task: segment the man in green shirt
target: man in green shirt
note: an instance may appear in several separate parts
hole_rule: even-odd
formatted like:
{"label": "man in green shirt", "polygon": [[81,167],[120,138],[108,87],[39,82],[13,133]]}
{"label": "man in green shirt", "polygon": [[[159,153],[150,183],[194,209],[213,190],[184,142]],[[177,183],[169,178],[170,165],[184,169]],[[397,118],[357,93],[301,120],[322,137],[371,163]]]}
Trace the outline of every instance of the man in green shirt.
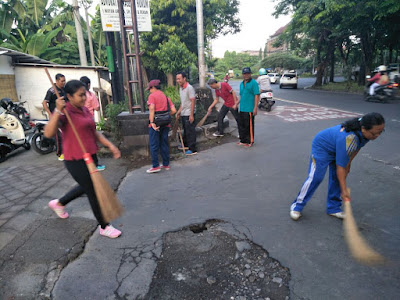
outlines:
{"label": "man in green shirt", "polygon": [[257,83],[251,76],[251,70],[248,66],[242,69],[243,79],[244,79],[240,85],[240,97],[239,101],[240,105],[239,124],[239,130],[240,142],[236,143],[239,145],[242,145],[246,147],[251,147],[254,142],[254,118],[257,114],[257,110],[259,99],[259,87]]}

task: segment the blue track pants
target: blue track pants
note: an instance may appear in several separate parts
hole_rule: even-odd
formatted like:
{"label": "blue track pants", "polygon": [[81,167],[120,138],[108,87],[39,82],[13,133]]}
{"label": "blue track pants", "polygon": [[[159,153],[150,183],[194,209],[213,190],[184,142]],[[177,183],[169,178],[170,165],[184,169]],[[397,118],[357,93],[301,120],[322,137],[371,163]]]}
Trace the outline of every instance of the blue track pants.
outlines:
{"label": "blue track pants", "polygon": [[155,131],[152,127],[149,127],[149,135],[150,151],[152,160],[152,164],[153,168],[159,167],[159,160],[158,155],[160,151],[164,166],[169,166],[170,159],[169,154],[169,150],[168,137],[169,127],[163,126],[159,128],[159,131]]}
{"label": "blue track pants", "polygon": [[308,176],[301,189],[297,197],[291,206],[291,210],[293,210],[301,212],[307,203],[311,198],[321,182],[323,181],[326,171],[329,165],[329,183],[327,201],[327,213],[330,214],[340,212],[342,211],[341,207],[342,201],[340,194],[341,194],[339,182],[337,178],[336,169],[336,165],[335,161],[330,161],[322,160],[318,159],[311,155],[309,167],[309,172]]}

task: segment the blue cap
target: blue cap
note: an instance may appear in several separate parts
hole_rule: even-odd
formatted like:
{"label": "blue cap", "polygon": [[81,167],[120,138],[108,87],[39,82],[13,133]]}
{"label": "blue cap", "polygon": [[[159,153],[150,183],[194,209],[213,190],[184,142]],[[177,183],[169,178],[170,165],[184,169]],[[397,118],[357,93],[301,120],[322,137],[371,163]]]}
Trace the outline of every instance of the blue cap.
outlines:
{"label": "blue cap", "polygon": [[250,67],[245,67],[244,69],[243,67],[242,74],[245,74],[252,73]]}

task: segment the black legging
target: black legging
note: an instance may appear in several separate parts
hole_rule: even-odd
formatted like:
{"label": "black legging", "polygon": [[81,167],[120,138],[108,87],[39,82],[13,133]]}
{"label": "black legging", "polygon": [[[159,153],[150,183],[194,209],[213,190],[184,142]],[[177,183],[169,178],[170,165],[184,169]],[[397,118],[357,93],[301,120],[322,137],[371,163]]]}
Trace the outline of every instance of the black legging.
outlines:
{"label": "black legging", "polygon": [[[65,160],[64,162],[65,166],[78,185],[65,194],[62,198],[59,199],[60,204],[64,206],[73,200],[85,194],[86,194],[88,198],[94,215],[100,225],[103,229],[109,224],[104,221],[97,198],[95,192],[93,184],[86,164],[83,159],[81,160],[77,160],[71,161]],[[92,155],[95,164],[97,165],[98,160],[96,155]]]}

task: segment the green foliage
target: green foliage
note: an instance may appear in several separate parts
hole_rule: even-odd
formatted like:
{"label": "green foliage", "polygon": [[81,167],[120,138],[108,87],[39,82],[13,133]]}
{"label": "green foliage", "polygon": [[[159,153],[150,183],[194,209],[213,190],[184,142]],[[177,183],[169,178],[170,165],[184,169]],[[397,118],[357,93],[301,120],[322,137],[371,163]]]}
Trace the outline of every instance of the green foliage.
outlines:
{"label": "green foliage", "polygon": [[252,56],[248,54],[244,53],[239,53],[226,51],[224,54],[224,58],[218,60],[215,67],[216,74],[223,73],[222,79],[229,70],[233,69],[235,74],[237,73],[241,74],[241,70],[245,67],[254,67],[259,61],[258,56]]}
{"label": "green foliage", "polygon": [[105,113],[107,120],[106,126],[105,127],[110,129],[116,139],[119,140],[121,139],[121,134],[120,129],[119,122],[117,119],[117,117],[121,112],[129,110],[128,103],[129,102],[125,101],[122,103],[115,104],[111,103],[106,106]]}
{"label": "green foliage", "polygon": [[299,57],[286,52],[284,53],[275,53],[268,56],[261,61],[261,66],[265,68],[269,68],[276,69],[274,68],[291,69],[300,69],[305,60],[305,59]]}
{"label": "green foliage", "polygon": [[102,29],[101,19],[100,12],[100,8],[98,4],[96,7],[96,13],[90,25],[91,25],[93,44],[96,63],[96,65],[104,66],[108,66],[106,49],[105,36],[105,35]]}
{"label": "green foliage", "polygon": [[105,130],[106,128],[106,121],[103,116],[102,116],[99,121],[96,125],[96,130]]}
{"label": "green foliage", "polygon": [[77,44],[73,42],[65,42],[49,48],[42,53],[41,57],[52,62],[64,65],[79,65],[80,61],[79,50]]}
{"label": "green foliage", "polygon": [[362,94],[364,89],[364,87],[363,86],[359,86],[356,82],[352,81],[344,81],[346,82],[341,82],[325,84],[323,86],[316,88],[318,89],[330,91],[341,92],[346,92]]}
{"label": "green foliage", "polygon": [[158,68],[165,73],[174,73],[180,70],[186,69],[190,65],[196,60],[195,55],[188,50],[185,44],[181,42],[178,36],[172,35],[167,41],[159,45],[159,49],[154,52],[159,62]]}
{"label": "green foliage", "polygon": [[[77,47],[76,32],[71,5],[62,0],[12,0],[1,2],[0,11],[0,46],[37,56],[56,63],[65,64],[80,64],[79,53]],[[99,42],[94,42],[95,51],[99,59],[96,61],[101,62],[103,56],[101,51],[96,50],[96,46],[102,48],[104,43],[104,39]],[[80,19],[84,33],[84,37],[86,37],[86,28],[84,20]],[[10,27],[13,22],[17,26]]]}
{"label": "green foliage", "polygon": [[[150,7],[152,23],[152,32],[147,32],[141,33],[141,49],[145,51],[142,60],[143,66],[149,70],[156,70],[161,62],[155,54],[155,51],[159,49],[159,45],[165,43],[174,35],[178,36],[180,40],[187,48],[192,53],[197,57],[197,38],[196,3],[194,0],[180,0],[176,1],[166,0],[158,0],[156,1],[150,1]],[[215,38],[219,35],[224,35],[230,33],[235,33],[240,31],[240,21],[238,17],[239,0],[203,0],[203,15],[205,42]]]}
{"label": "green foliage", "polygon": [[46,7],[48,3],[48,0],[27,0],[23,1],[25,2],[27,9],[27,13],[29,14],[36,25],[39,26],[40,21],[42,18]]}
{"label": "green foliage", "polygon": [[[383,51],[389,52],[388,62],[399,60],[398,51],[400,44],[398,37],[400,30],[400,22],[398,22],[400,13],[400,2],[396,0],[377,1],[373,0],[358,1],[336,0],[280,0],[276,5],[274,14],[276,17],[282,14],[293,13],[292,21],[286,31],[278,42],[289,41],[292,49],[301,56],[314,56],[318,72],[316,84],[320,85],[324,71],[328,66],[333,67],[335,59],[339,56],[347,71],[356,66],[360,66],[360,84],[364,84],[365,72],[373,68],[373,64],[383,64]],[[395,52],[398,56],[392,56]]]}
{"label": "green foliage", "polygon": [[176,108],[179,108],[180,104],[179,86],[171,86],[164,89],[163,90],[164,94],[171,99],[171,100],[174,104]]}

